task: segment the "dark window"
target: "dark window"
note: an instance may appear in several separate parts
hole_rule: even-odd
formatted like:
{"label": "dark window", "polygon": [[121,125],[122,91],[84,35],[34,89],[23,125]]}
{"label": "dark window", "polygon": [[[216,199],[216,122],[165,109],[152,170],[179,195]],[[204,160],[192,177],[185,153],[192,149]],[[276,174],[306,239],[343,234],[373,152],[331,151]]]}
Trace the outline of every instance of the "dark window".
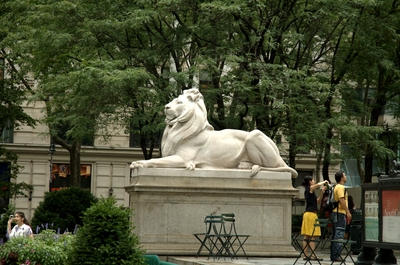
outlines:
{"label": "dark window", "polygon": [[[69,143],[70,141],[70,137],[68,137],[68,132],[71,128],[70,124],[64,123],[57,126],[58,136],[60,137]],[[88,125],[88,129],[87,132],[92,132],[91,135],[87,135],[83,140],[82,138],[82,145],[85,146],[94,146],[94,130],[89,127],[92,125]]]}
{"label": "dark window", "polygon": [[311,150],[310,151],[310,146],[308,142],[309,141],[304,140],[303,141],[299,141],[298,144],[298,154],[310,154]]}
{"label": "dark window", "polygon": [[[10,175],[10,163],[4,162],[0,162],[0,181],[3,182],[9,182],[10,180],[9,173]],[[4,213],[5,212],[5,208],[7,208],[9,204],[9,197],[4,195],[3,196],[3,192],[0,192],[0,213]],[[5,185],[4,187],[3,185],[2,190],[6,189]]]}
{"label": "dark window", "polygon": [[[0,128],[3,126],[5,127],[0,132],[0,142],[7,143],[13,143],[13,139],[14,127],[11,121],[9,120],[8,119],[5,125],[2,122]],[[5,93],[7,92],[3,91],[4,86],[3,81],[4,83],[4,58],[0,58],[0,86],[1,86],[0,90],[1,91],[0,93]]]}
{"label": "dark window", "polygon": [[[53,191],[67,188],[71,187],[71,183],[70,164],[53,163],[52,167],[51,178],[52,182],[50,184],[50,190]],[[91,165],[87,164],[81,164],[80,168],[81,176],[81,188],[90,190],[91,184]]]}
{"label": "dark window", "polygon": [[292,183],[294,188],[296,188],[302,185],[302,182],[305,176],[313,176],[313,172],[311,171],[303,171],[297,170],[298,173],[298,177],[294,179],[292,179]]}
{"label": "dark window", "polygon": [[[129,147],[134,148],[141,148],[141,139],[140,130],[135,128],[135,126],[131,126],[130,130],[129,141]],[[155,143],[154,148],[158,149],[160,146],[161,133],[155,133],[153,139],[153,140]],[[150,148],[151,140],[149,136],[147,134],[145,137],[146,148]]]}
{"label": "dark window", "polygon": [[14,129],[14,127],[11,121],[9,120],[7,120],[5,127],[3,129],[2,134],[1,132],[0,142],[7,143],[13,143]]}
{"label": "dark window", "polygon": [[130,131],[129,140],[129,147],[139,148],[141,147],[140,142],[140,134],[134,131]]}
{"label": "dark window", "polygon": [[277,145],[283,144],[282,143],[282,135],[278,134],[275,136],[275,141]]}

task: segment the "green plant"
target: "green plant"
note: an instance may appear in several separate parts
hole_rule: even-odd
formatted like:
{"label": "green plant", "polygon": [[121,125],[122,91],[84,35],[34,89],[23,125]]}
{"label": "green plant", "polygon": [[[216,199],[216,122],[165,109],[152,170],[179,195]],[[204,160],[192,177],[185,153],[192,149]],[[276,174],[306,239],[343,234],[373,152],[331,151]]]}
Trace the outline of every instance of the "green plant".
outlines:
{"label": "green plant", "polygon": [[81,217],[83,212],[93,204],[97,199],[87,190],[75,187],[46,193],[44,199],[35,211],[32,221],[32,230],[35,232],[40,229],[41,230],[49,228],[54,229],[63,233],[68,229],[69,233],[75,230],[76,225],[80,226],[82,225],[82,221]]}
{"label": "green plant", "polygon": [[68,235],[57,235],[54,230],[46,230],[35,236],[34,240],[28,237],[15,238],[7,242],[0,250],[1,265],[18,265],[22,264],[41,265],[61,265],[66,264],[67,258],[67,251],[70,246],[74,236]]}
{"label": "green plant", "polygon": [[0,221],[0,240],[2,240],[2,242],[6,242],[7,240],[6,235],[7,227],[7,223],[9,219],[9,216],[14,214],[16,210],[15,206],[11,204],[9,204],[8,207],[4,208],[5,212],[6,213],[2,214]]}
{"label": "green plant", "polygon": [[129,208],[123,208],[116,205],[116,201],[114,197],[102,198],[95,204],[88,209],[83,214],[83,226],[77,231],[76,238],[72,245],[69,263],[72,265],[80,264],[95,265],[99,264],[116,265],[128,264],[135,265],[145,264],[143,252],[140,247],[139,238],[132,233],[133,226],[129,219],[131,213]]}

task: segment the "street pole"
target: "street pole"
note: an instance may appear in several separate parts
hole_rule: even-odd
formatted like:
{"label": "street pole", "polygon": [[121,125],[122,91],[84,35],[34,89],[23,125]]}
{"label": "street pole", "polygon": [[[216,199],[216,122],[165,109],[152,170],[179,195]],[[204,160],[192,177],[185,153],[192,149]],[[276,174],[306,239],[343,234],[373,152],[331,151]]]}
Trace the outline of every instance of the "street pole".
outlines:
{"label": "street pole", "polygon": [[51,140],[49,148],[50,160],[50,170],[49,187],[49,191],[51,191],[52,177],[53,160],[53,156],[56,150],[55,151],[55,146],[52,135],[51,137]]}

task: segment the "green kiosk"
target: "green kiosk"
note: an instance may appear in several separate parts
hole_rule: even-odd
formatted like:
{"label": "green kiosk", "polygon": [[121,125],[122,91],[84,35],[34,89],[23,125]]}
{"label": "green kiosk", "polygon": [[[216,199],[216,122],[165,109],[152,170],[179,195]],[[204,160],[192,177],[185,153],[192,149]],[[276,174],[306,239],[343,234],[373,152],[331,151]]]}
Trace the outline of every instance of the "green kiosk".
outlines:
{"label": "green kiosk", "polygon": [[[394,249],[400,249],[400,162],[393,161],[393,170],[390,170],[388,175],[381,175],[377,183],[362,184],[362,201],[361,205],[364,215],[362,235],[362,240],[363,252],[374,251],[379,248],[378,253],[375,257],[372,264],[398,264],[393,252]],[[361,260],[356,264],[369,264],[362,261],[363,255],[368,257],[368,253],[360,253],[359,257]]]}

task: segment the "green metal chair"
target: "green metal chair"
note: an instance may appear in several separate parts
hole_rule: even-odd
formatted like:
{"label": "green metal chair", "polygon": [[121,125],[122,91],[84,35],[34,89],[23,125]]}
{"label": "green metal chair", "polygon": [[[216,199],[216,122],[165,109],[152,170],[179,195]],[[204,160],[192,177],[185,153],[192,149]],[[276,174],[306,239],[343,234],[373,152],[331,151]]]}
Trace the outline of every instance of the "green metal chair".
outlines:
{"label": "green metal chair", "polygon": [[226,213],[228,214],[223,214],[221,215],[224,221],[223,230],[224,228],[224,234],[226,234],[226,237],[225,248],[229,248],[229,254],[233,253],[233,258],[237,259],[237,255],[240,250],[243,252],[244,257],[248,260],[248,259],[247,255],[243,246],[247,240],[250,236],[251,235],[245,234],[238,234],[236,229],[235,220],[235,215],[232,213]]}
{"label": "green metal chair", "polygon": [[[310,263],[308,264],[312,265],[311,261],[315,261],[312,257],[316,257],[316,253],[315,253],[320,243],[323,242],[324,238],[324,231],[326,231],[325,227],[326,228],[328,224],[328,218],[318,218],[315,220],[313,232],[310,238],[306,239],[300,239],[298,240],[302,242],[306,242],[305,246],[301,248],[299,255],[293,264],[296,264],[299,259],[303,256],[306,257],[304,265],[305,264]],[[319,227],[321,231],[321,236],[319,237],[315,237],[315,239],[312,239],[317,227]],[[310,255],[306,255],[305,250],[310,247],[311,253]],[[310,245],[311,241],[315,243],[315,248],[311,249]],[[321,265],[321,264],[320,260],[315,260],[316,261]],[[299,245],[302,246],[302,243],[301,245],[299,241]]]}
{"label": "green metal chair", "polygon": [[208,252],[208,259],[213,256],[213,259],[219,258],[225,252],[220,248],[224,248],[225,242],[225,236],[227,236],[220,232],[223,231],[223,225],[224,221],[221,215],[209,215],[205,217],[204,222],[206,226],[206,232],[202,233],[197,233],[193,235],[199,240],[201,244],[196,254],[196,259],[200,254],[204,247]]}

